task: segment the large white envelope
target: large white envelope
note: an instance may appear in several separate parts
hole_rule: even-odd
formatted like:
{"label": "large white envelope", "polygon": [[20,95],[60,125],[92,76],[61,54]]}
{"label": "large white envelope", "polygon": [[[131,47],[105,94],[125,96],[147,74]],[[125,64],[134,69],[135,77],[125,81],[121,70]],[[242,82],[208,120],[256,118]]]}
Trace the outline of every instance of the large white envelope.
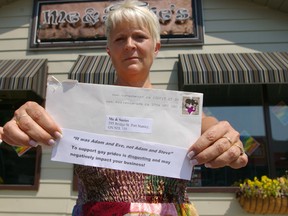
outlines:
{"label": "large white envelope", "polygon": [[51,159],[57,161],[131,171],[185,179],[191,179],[192,168],[186,156],[187,150],[198,138],[201,132],[201,121],[203,94],[197,93],[151,89],[79,83],[75,81],[59,82],[52,79],[48,82],[46,102],[46,109],[63,129],[63,138],[59,140],[53,150]]}

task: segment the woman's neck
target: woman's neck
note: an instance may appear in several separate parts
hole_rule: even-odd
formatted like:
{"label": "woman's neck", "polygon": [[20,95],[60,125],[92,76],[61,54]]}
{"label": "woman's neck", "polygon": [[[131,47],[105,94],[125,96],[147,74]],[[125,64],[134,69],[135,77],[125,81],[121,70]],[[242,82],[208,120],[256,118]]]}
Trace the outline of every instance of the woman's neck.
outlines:
{"label": "woman's neck", "polygon": [[118,79],[117,79],[115,83],[115,85],[122,86],[136,87],[143,88],[153,88],[151,83],[150,80],[151,79],[147,79],[144,81],[140,81],[134,82],[136,81],[131,81],[131,82]]}

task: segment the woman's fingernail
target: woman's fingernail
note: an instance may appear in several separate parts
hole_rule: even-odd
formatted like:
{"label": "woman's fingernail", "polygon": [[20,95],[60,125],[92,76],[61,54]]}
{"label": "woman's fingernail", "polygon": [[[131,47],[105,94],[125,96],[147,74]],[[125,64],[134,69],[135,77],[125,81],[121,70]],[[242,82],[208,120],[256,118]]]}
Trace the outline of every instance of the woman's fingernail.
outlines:
{"label": "woman's fingernail", "polygon": [[53,146],[56,144],[55,140],[51,139],[48,141],[48,145]]}
{"label": "woman's fingernail", "polygon": [[198,161],[195,159],[191,160],[190,159],[190,164],[193,166],[198,165]]}
{"label": "woman's fingernail", "polygon": [[205,166],[207,168],[211,168],[212,167],[210,163],[205,163],[204,167]]}
{"label": "woman's fingernail", "polygon": [[37,147],[38,145],[38,143],[36,141],[32,140],[30,140],[29,142],[29,146],[30,145],[34,147]]}
{"label": "woman's fingernail", "polygon": [[195,152],[194,151],[190,151],[187,155],[188,158],[191,159],[195,156]]}
{"label": "woman's fingernail", "polygon": [[61,133],[57,131],[55,132],[55,136],[57,139],[61,139],[63,137]]}

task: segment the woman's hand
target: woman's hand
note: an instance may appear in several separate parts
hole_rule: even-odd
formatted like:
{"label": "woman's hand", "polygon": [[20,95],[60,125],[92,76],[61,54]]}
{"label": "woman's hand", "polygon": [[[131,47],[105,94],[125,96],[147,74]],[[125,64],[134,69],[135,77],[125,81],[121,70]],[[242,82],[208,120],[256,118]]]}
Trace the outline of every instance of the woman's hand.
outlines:
{"label": "woman's hand", "polygon": [[44,108],[35,102],[27,102],[14,112],[14,117],[10,121],[6,123],[0,131],[2,140],[11,145],[20,146],[32,146],[36,147],[38,144],[53,145],[55,144],[55,140],[61,137],[61,130]]}
{"label": "woman's hand", "polygon": [[0,127],[0,145],[2,142],[2,137],[3,131],[3,127]]}
{"label": "woman's hand", "polygon": [[226,166],[237,169],[245,166],[248,162],[248,158],[244,151],[242,143],[240,139],[240,134],[226,121],[220,121],[210,127],[204,131],[200,138],[191,146],[188,152],[188,156],[192,165],[199,165],[203,164],[209,168],[218,168]]}

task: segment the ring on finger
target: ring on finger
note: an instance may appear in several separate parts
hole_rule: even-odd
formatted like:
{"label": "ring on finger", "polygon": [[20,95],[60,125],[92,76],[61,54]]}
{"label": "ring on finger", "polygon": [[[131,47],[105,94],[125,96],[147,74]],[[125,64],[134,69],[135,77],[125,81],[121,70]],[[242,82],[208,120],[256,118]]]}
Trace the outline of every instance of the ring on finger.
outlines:
{"label": "ring on finger", "polygon": [[241,157],[244,153],[245,155],[245,149],[244,151],[243,146],[242,148],[239,144],[235,143],[234,146],[236,146],[240,149],[241,153],[240,151],[240,155]]}
{"label": "ring on finger", "polygon": [[226,138],[232,146],[233,143],[231,138],[227,136],[223,136],[223,138]]}
{"label": "ring on finger", "polygon": [[23,115],[16,116],[15,119],[17,125],[19,125],[20,119],[24,117],[28,117],[28,114],[21,114]]}

